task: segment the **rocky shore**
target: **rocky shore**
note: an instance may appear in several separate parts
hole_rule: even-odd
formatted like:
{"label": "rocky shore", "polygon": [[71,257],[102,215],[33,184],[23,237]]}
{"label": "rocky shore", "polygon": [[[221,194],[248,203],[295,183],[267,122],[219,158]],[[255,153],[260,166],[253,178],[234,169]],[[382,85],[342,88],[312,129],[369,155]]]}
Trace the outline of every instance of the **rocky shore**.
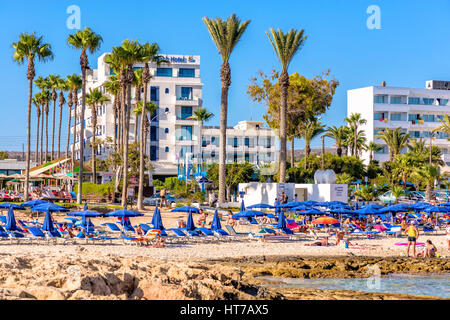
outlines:
{"label": "rocky shore", "polygon": [[266,275],[281,277],[363,277],[369,265],[378,264],[383,274],[394,272],[450,272],[450,263],[449,259],[420,260],[373,258],[313,258],[285,257],[260,257],[188,262],[155,259],[141,256],[125,257],[109,254],[103,255],[93,254],[80,249],[75,255],[58,257],[42,255],[0,255],[0,299],[76,300],[110,300],[139,299],[159,300],[172,299],[177,300],[202,299],[206,300],[299,299],[429,299],[434,297],[414,296],[401,294],[369,293],[354,291],[279,288],[261,280],[257,276]]}

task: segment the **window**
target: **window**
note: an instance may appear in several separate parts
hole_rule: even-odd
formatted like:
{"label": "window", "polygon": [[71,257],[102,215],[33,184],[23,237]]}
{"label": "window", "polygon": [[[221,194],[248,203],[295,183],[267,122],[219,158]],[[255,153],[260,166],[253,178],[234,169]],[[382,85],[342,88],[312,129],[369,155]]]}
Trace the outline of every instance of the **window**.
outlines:
{"label": "window", "polygon": [[150,151],[150,160],[153,161],[157,161],[158,157],[158,147],[156,146],[151,146]]}
{"label": "window", "polygon": [[413,97],[409,97],[411,98],[408,98],[408,104],[410,104],[419,105],[420,103],[420,98]]}
{"label": "window", "polygon": [[184,146],[180,148],[180,158],[184,157],[186,154],[187,153],[193,153],[193,147],[191,146]]}
{"label": "window", "polygon": [[157,139],[157,127],[153,126],[151,126],[150,131],[150,137],[151,141],[156,141]]}
{"label": "window", "polygon": [[190,117],[192,117],[193,111],[192,112],[192,107],[188,106],[182,106],[181,109],[181,113],[180,120],[185,120]]}
{"label": "window", "polygon": [[159,87],[151,87],[150,94],[151,101],[157,101],[155,102],[159,101]]}
{"label": "window", "polygon": [[390,119],[393,121],[405,121],[406,119],[406,113],[391,113]]}
{"label": "window", "polygon": [[413,138],[420,138],[420,131],[409,131],[410,137]]}
{"label": "window", "polygon": [[211,137],[211,144],[215,145],[215,146],[219,147],[219,140],[220,142],[219,138],[220,139],[219,137],[213,137],[215,136]]}
{"label": "window", "polygon": [[181,77],[191,77],[191,78],[195,77],[195,69],[193,68],[181,68],[180,67],[178,76]]}
{"label": "window", "polygon": [[408,121],[416,121],[420,119],[420,114],[409,114],[408,117]]}
{"label": "window", "polygon": [[391,99],[390,103],[393,104],[402,104],[402,97],[391,97]]}
{"label": "window", "polygon": [[245,138],[244,143],[245,146],[248,147],[250,146],[250,139],[249,138]]}
{"label": "window", "polygon": [[169,151],[169,147],[165,147],[165,152],[168,153]]}
{"label": "window", "polygon": [[169,128],[165,128],[165,134],[169,134]]}
{"label": "window", "polygon": [[387,99],[387,96],[380,95],[382,96],[374,96],[374,103],[386,103]]}
{"label": "window", "polygon": [[165,94],[169,94],[169,88],[166,88],[165,90]]}
{"label": "window", "polygon": [[192,139],[192,126],[181,126],[180,134],[178,140],[187,141],[191,141]]}
{"label": "window", "polygon": [[215,158],[215,152],[213,152],[215,151],[211,152],[211,158]]}
{"label": "window", "polygon": [[179,99],[180,100],[192,100],[192,96],[193,88],[191,87],[181,87],[181,95]]}
{"label": "window", "polygon": [[378,113],[374,113],[374,120],[379,121],[383,121],[383,120],[388,118],[388,113],[386,112],[376,112]]}
{"label": "window", "polygon": [[167,77],[172,77],[172,68],[157,68],[156,76]]}
{"label": "window", "polygon": [[434,100],[433,98],[423,98],[423,104],[426,105],[432,105]]}
{"label": "window", "polygon": [[433,115],[424,115],[423,118],[424,122],[435,122],[435,116]]}

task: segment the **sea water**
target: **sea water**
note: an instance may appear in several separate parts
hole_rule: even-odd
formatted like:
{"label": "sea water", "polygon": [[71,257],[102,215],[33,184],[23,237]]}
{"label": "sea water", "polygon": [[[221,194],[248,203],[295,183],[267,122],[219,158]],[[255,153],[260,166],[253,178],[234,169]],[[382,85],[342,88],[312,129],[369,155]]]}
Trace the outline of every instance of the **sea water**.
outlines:
{"label": "sea water", "polygon": [[289,288],[308,288],[326,290],[352,290],[368,292],[389,293],[397,293],[419,295],[426,295],[450,299],[450,274],[434,274],[425,276],[421,275],[416,275],[396,274],[377,278],[323,278],[313,279],[291,278],[267,277],[258,277],[267,280],[281,282],[270,286]]}

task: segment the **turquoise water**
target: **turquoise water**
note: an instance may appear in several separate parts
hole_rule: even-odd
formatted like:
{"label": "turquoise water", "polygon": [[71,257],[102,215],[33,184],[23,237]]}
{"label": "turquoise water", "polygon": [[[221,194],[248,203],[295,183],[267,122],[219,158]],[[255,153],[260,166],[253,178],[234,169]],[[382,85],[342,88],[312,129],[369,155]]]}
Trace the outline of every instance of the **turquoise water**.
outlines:
{"label": "turquoise water", "polygon": [[340,278],[316,279],[279,278],[277,277],[259,277],[264,279],[283,282],[282,284],[276,284],[273,286],[289,288],[309,288],[327,290],[354,290],[368,292],[391,293],[398,293],[420,295],[427,295],[450,299],[450,274],[435,274],[426,276],[397,274],[378,278],[369,278],[361,279],[357,278],[345,279]]}

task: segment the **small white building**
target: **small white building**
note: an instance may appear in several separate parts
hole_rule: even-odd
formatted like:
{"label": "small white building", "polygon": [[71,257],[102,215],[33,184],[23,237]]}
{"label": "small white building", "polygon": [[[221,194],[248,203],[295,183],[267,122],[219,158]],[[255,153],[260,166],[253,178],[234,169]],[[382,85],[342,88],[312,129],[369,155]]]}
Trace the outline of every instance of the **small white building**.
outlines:
{"label": "small white building", "polygon": [[347,203],[348,201],[348,185],[344,184],[295,184],[295,194],[297,194],[298,201],[307,201],[307,200],[320,202],[339,201]]}
{"label": "small white building", "polygon": [[240,193],[243,192],[243,197],[245,206],[247,207],[252,205],[261,203],[273,205],[275,204],[275,198],[280,200],[283,192],[287,195],[289,201],[293,201],[295,192],[295,183],[269,183],[251,182],[249,183],[243,183],[239,184],[238,189]]}

